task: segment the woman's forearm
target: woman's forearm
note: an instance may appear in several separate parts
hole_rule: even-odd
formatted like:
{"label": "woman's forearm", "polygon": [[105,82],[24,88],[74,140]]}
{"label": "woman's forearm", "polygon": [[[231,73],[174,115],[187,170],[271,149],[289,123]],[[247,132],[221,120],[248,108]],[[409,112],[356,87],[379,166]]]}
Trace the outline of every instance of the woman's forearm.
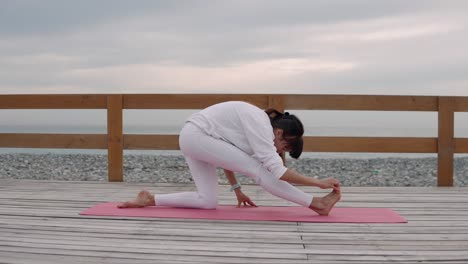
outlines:
{"label": "woman's forearm", "polygon": [[237,182],[237,180],[235,176],[234,172],[224,169],[224,172],[231,186],[236,184]]}
{"label": "woman's forearm", "polygon": [[280,180],[295,184],[310,186],[319,186],[319,180],[315,178],[305,176],[295,171],[296,170],[287,169],[287,171],[280,178]]}

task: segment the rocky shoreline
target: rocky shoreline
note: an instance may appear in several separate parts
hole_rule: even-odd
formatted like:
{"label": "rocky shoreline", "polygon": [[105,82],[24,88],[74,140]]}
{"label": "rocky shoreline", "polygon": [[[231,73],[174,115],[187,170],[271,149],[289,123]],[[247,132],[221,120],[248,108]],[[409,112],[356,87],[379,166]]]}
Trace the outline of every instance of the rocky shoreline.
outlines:
{"label": "rocky shoreline", "polygon": [[[288,159],[287,166],[309,176],[324,177],[334,177],[340,180],[343,186],[436,186],[437,170],[437,158],[391,158],[352,159],[336,158],[302,158],[298,160]],[[67,181],[107,181],[107,155],[97,154],[31,154],[15,153],[13,154],[0,154],[0,179],[62,180]],[[185,159],[180,155],[124,155],[124,178],[126,182],[149,182],[188,183],[192,182]],[[455,169],[454,186],[468,186],[468,157],[456,157],[455,162]],[[244,184],[253,184],[254,181],[242,175],[238,175],[238,180]],[[218,170],[220,183],[226,184],[227,180],[222,174],[222,170]]]}

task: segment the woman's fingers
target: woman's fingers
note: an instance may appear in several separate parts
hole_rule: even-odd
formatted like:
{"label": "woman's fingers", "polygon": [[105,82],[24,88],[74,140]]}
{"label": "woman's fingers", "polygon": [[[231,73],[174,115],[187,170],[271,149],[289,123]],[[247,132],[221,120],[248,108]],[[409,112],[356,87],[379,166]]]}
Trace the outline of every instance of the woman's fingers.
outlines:
{"label": "woman's fingers", "polygon": [[239,200],[238,203],[237,207],[246,206],[251,206],[256,207],[258,206],[249,199],[245,199],[247,200]]}
{"label": "woman's fingers", "polygon": [[247,201],[250,206],[252,206],[256,207],[258,206],[249,199],[247,200],[249,201]]}
{"label": "woman's fingers", "polygon": [[334,191],[335,191],[339,193],[341,192],[341,185],[339,182],[336,184],[335,183],[333,187]]}
{"label": "woman's fingers", "polygon": [[255,203],[253,203],[249,197],[241,192],[240,192],[236,193],[236,194],[238,202],[237,207],[246,206],[252,206],[257,207]]}

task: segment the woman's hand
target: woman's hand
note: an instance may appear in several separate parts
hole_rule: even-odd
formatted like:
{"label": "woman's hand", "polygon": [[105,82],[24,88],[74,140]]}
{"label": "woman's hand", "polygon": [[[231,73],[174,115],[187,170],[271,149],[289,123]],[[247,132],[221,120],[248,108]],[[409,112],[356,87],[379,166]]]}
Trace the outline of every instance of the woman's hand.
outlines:
{"label": "woman's hand", "polygon": [[235,192],[237,197],[238,203],[237,207],[240,207],[241,205],[246,206],[252,206],[257,207],[251,200],[248,196],[243,193],[240,188],[236,189],[235,188]]}
{"label": "woman's hand", "polygon": [[333,178],[329,177],[330,178],[321,179],[319,180],[318,187],[320,187],[322,189],[326,189],[333,188],[333,190],[339,193],[340,193],[340,185],[339,181]]}

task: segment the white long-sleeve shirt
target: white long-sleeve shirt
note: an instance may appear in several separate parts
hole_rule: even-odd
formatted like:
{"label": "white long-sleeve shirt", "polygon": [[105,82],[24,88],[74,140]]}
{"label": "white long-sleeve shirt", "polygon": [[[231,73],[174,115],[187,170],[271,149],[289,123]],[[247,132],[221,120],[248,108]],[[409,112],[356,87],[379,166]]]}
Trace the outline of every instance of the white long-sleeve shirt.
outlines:
{"label": "white long-sleeve shirt", "polygon": [[214,105],[192,115],[187,121],[193,123],[209,135],[227,142],[231,144],[260,161],[265,168],[275,177],[279,179],[286,171],[287,169],[283,164],[281,157],[277,154],[274,142],[274,133],[268,115],[261,109],[249,103],[237,101],[231,101]]}

